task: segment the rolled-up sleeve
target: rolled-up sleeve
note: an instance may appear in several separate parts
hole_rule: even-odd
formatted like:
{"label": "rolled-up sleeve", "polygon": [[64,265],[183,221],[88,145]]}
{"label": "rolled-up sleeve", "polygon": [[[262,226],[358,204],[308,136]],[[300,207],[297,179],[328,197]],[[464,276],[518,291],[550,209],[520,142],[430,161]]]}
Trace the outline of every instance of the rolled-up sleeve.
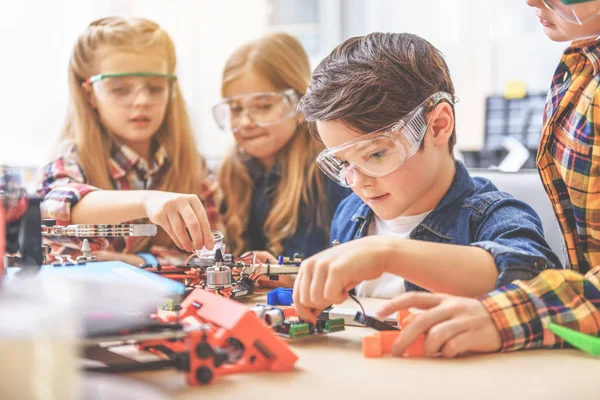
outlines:
{"label": "rolled-up sleeve", "polygon": [[548,348],[555,348],[568,346],[565,342],[550,331],[548,327],[551,322],[588,334],[596,336],[600,336],[600,265],[584,276],[571,270],[550,270],[542,272],[539,276],[528,282],[518,281],[494,291],[479,298],[489,313],[501,337],[502,342],[501,351],[511,351],[523,349]]}
{"label": "rolled-up sleeve", "polygon": [[489,205],[490,209],[486,210],[484,219],[480,224],[475,236],[477,240],[470,245],[484,249],[493,256],[498,270],[498,275],[496,287],[507,285],[516,280],[528,280],[532,279],[544,270],[550,268],[562,268],[558,257],[554,254],[545,240],[542,225],[538,216],[532,208],[526,204],[513,198],[504,198]]}
{"label": "rolled-up sleeve", "polygon": [[56,219],[59,224],[66,225],[70,223],[71,219],[71,210],[85,195],[95,190],[99,190],[98,188],[88,184],[82,169],[75,159],[67,157],[61,157],[44,167],[40,186],[36,192],[42,199],[41,209],[43,218],[49,218]]}

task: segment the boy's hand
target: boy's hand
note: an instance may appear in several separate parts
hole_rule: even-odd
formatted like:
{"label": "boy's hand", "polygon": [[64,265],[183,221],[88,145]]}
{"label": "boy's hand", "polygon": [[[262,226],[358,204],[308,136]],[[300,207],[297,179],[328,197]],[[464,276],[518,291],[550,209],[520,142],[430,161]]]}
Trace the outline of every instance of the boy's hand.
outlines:
{"label": "boy's hand", "polygon": [[148,191],[148,196],[145,198],[144,205],[147,216],[151,222],[162,227],[178,247],[188,252],[192,252],[196,249],[202,249],[203,246],[210,250],[214,245],[214,240],[210,230],[210,226],[208,220],[205,210],[199,198],[195,195],[183,194],[159,191]]}
{"label": "boy's hand", "polygon": [[425,346],[426,355],[431,356],[441,355],[450,358],[461,354],[473,352],[478,353],[486,353],[498,351],[501,345],[501,338],[489,314],[478,299],[438,294],[412,292],[398,296],[391,300],[378,311],[378,316],[383,317],[389,315],[396,311],[411,308],[417,308],[427,310],[414,318],[407,327],[403,328],[394,345],[392,351],[394,355],[401,355],[414,340],[422,333],[426,333]]}
{"label": "boy's hand", "polygon": [[390,254],[386,238],[370,236],[339,245],[321,252],[303,261],[294,284],[293,301],[300,317],[313,323],[321,311],[332,304],[339,304],[348,298],[350,290],[362,281],[376,279],[385,271],[385,260]]}

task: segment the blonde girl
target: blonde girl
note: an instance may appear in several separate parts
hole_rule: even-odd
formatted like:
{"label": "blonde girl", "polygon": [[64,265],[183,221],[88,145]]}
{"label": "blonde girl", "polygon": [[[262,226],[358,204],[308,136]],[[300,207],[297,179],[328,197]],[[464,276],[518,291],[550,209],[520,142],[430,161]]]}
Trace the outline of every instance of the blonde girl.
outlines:
{"label": "blonde girl", "polygon": [[[213,244],[210,227],[218,224],[219,216],[216,207],[216,182],[196,149],[185,106],[175,75],[176,61],[174,44],[168,34],[155,22],[139,18],[108,17],[92,22],[75,44],[68,68],[70,97],[68,114],[58,155],[44,170],[39,192],[43,196],[42,211],[44,218],[54,218],[61,224],[114,224],[129,221],[147,220],[160,226],[159,234],[152,239],[124,238],[93,240],[93,248],[100,259],[125,261],[135,265],[171,262],[181,262],[188,252]],[[54,254],[64,253],[73,248],[74,244],[53,244]]]}
{"label": "blonde girl", "polygon": [[301,253],[308,256],[328,247],[330,223],[337,204],[348,194],[347,190],[331,184],[319,170],[314,159],[323,146],[309,136],[306,125],[295,112],[299,99],[305,92],[310,80],[310,67],[308,57],[298,40],[287,34],[277,32],[240,46],[228,59],[223,72],[222,91],[223,100],[212,108],[216,121],[224,131],[233,133],[236,143],[223,162],[219,174],[219,183],[223,189],[222,209],[229,247],[235,255],[251,250],[263,252],[258,254],[273,261],[272,255],[290,255]]}

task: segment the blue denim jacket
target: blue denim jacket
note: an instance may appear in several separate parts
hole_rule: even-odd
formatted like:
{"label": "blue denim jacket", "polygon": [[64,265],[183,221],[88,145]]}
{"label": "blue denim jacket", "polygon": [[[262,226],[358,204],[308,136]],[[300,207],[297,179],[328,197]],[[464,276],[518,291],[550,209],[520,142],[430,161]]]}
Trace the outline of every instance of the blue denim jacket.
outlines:
{"label": "blue denim jacket", "polygon": [[[254,188],[251,203],[249,220],[245,236],[250,250],[265,250],[267,246],[267,239],[264,234],[263,228],[271,207],[271,201],[281,178],[281,166],[279,162],[266,174],[255,160],[248,160],[245,165],[254,183]],[[308,257],[329,247],[327,234],[316,225],[314,213],[309,210],[300,210],[300,218],[296,232],[282,241],[284,250],[282,255],[291,256],[296,253],[301,253]],[[333,215],[340,202],[351,193],[350,189],[341,187],[327,178],[326,189],[326,198],[318,199],[318,202],[328,202],[330,209],[330,215]]]}
{"label": "blue denim jacket", "polygon": [[[528,280],[533,278],[546,268],[561,268],[560,261],[550,249],[544,238],[542,224],[536,212],[528,205],[497,189],[491,181],[481,177],[472,178],[462,163],[456,162],[456,174],[451,187],[433,211],[410,234],[411,239],[442,243],[476,246],[483,248],[494,257],[499,272],[496,287],[504,286],[517,279]],[[331,240],[337,240],[341,243],[366,236],[374,213],[355,193],[340,203],[332,223]],[[425,290],[409,282],[405,282],[406,290]]]}

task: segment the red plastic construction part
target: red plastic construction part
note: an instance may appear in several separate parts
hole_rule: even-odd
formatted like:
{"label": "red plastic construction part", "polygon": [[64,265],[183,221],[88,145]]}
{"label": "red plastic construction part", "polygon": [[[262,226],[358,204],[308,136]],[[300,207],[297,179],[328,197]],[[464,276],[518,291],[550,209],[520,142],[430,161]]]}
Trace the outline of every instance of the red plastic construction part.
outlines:
{"label": "red plastic construction part", "polygon": [[291,350],[286,342],[281,338],[252,311],[240,303],[201,289],[196,289],[187,296],[181,306],[179,322],[189,330],[184,342],[185,345],[158,341],[141,343],[140,347],[150,350],[164,346],[177,353],[183,350],[187,354],[183,369],[187,371],[187,382],[192,385],[209,383],[217,376],[235,373],[266,371],[282,372],[292,370],[298,358]]}

